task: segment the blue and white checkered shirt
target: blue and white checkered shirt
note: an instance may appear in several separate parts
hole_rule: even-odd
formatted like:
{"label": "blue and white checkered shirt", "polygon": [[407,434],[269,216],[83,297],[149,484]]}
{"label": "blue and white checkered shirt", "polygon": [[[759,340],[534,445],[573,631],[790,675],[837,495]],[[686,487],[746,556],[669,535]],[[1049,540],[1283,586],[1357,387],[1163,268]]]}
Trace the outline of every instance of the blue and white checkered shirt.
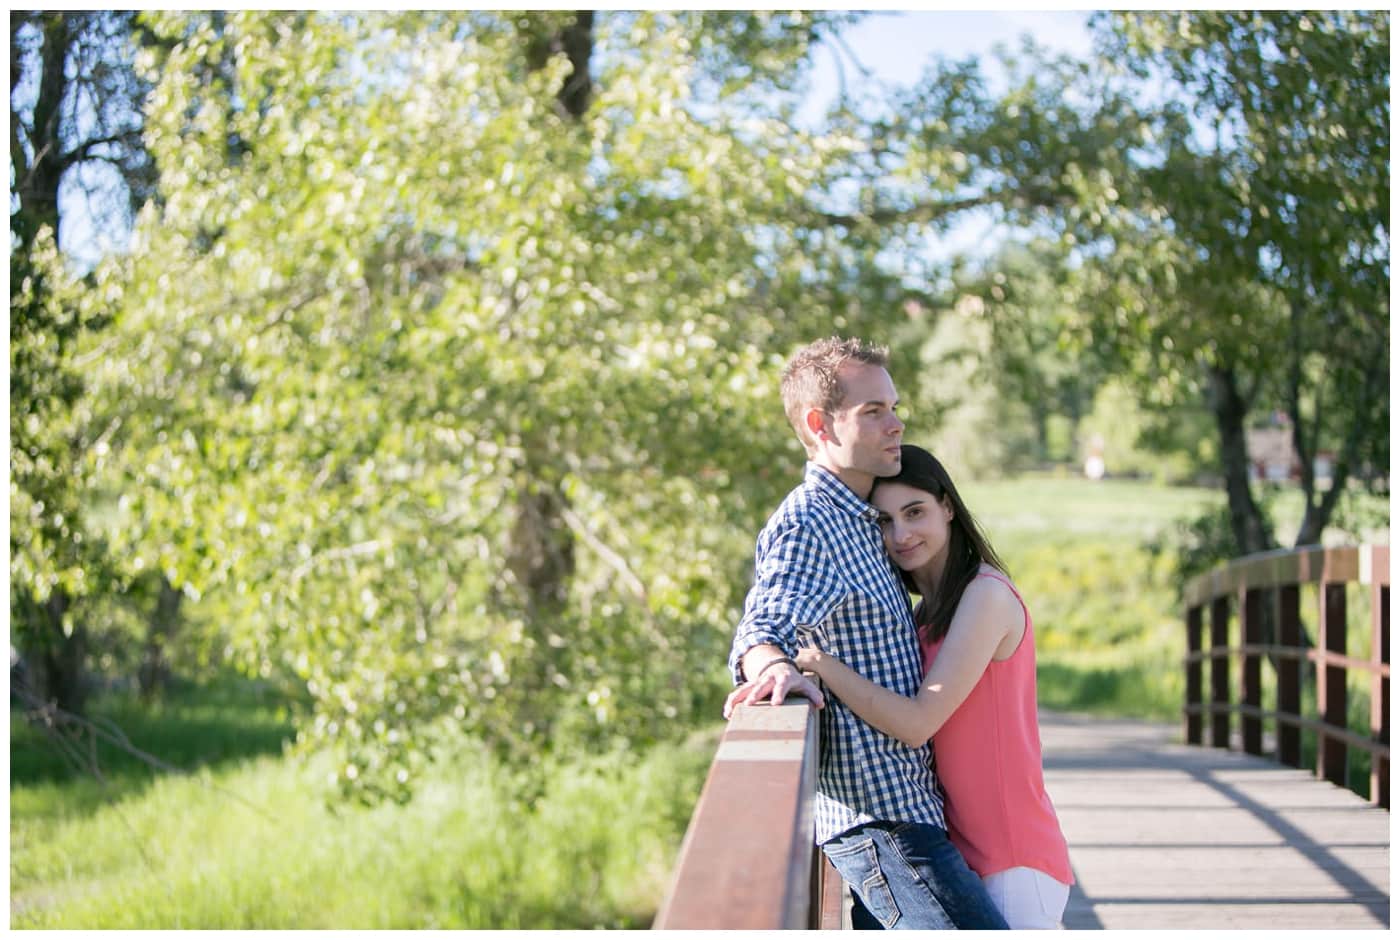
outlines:
{"label": "blue and white checkered shirt", "polygon": [[[742,681],[740,662],[744,653],[758,644],[771,643],[793,657],[798,647],[815,644],[870,680],[908,697],[917,694],[922,677],[921,659],[908,596],[883,549],[876,511],[827,469],[808,462],[803,483],[793,490],[771,517],[756,541],[755,577],[729,657],[735,683]],[[822,744],[815,810],[816,841],[819,845],[852,828],[875,821],[927,823],[945,828],[942,799],[931,763],[928,743],[914,749],[872,728],[830,695],[820,715]]]}

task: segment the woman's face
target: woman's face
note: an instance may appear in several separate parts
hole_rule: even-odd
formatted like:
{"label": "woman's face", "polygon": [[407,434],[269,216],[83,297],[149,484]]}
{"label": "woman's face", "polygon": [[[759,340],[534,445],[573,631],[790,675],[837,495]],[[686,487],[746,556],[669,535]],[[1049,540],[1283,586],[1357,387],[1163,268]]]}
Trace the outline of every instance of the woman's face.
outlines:
{"label": "woman's face", "polygon": [[953,511],[946,501],[939,501],[929,492],[901,483],[882,483],[875,490],[871,500],[880,513],[879,520],[886,550],[901,570],[915,571],[934,561],[941,562],[946,555]]}

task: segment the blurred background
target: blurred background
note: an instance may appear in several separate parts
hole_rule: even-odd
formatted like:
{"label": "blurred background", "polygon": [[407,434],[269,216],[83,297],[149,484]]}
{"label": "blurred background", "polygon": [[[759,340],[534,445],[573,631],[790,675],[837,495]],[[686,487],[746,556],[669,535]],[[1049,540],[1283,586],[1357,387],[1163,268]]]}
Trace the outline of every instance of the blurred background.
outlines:
{"label": "blurred background", "polygon": [[947,461],[1035,612],[1043,707],[1177,721],[1182,703],[1182,584],[1226,558],[1283,546],[1389,540],[1389,13],[1363,11],[1235,13],[293,12],[11,12],[10,589],[10,926],[93,928],[645,927],[653,917],[717,738],[729,643],[748,586],[754,535],[802,471],[804,455],[781,414],[777,375],[792,350],[821,335],[856,335],[889,345],[912,441]]}

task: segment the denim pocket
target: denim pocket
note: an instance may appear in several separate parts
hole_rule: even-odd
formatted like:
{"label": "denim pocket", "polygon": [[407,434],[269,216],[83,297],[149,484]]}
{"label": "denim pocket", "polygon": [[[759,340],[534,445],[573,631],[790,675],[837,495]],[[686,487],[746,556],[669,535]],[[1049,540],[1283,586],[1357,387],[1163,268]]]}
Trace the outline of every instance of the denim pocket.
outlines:
{"label": "denim pocket", "polygon": [[900,918],[900,913],[884,875],[878,869],[863,882],[864,902],[867,908],[886,930],[893,928]]}
{"label": "denim pocket", "polygon": [[849,844],[827,847],[827,854],[832,864],[848,884],[858,887],[862,902],[871,915],[877,919],[885,929],[891,929],[901,916],[888,883],[880,868],[878,855],[873,839],[864,837]]}

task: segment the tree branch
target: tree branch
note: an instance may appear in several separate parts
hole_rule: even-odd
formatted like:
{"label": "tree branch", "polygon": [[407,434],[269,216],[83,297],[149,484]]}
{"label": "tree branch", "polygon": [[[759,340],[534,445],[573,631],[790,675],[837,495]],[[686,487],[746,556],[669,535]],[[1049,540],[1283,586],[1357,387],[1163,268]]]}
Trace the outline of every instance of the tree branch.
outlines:
{"label": "tree branch", "polygon": [[1304,529],[1314,508],[1315,492],[1315,478],[1311,460],[1312,456],[1309,441],[1309,431],[1305,426],[1301,408],[1303,343],[1302,336],[1302,313],[1298,300],[1289,303],[1290,326],[1289,373],[1287,388],[1288,409],[1292,425],[1292,443],[1300,461],[1300,482],[1305,500],[1304,513]]}
{"label": "tree branch", "polygon": [[[1324,496],[1319,507],[1319,533],[1329,519],[1340,499],[1353,464],[1359,453],[1364,432],[1368,422],[1356,417],[1334,464],[1331,487]],[[1388,369],[1382,370],[1372,368],[1366,370],[1366,376],[1362,391],[1362,400],[1369,402],[1382,391],[1388,378]]]}
{"label": "tree branch", "polygon": [[138,147],[142,143],[140,131],[131,130],[122,133],[86,140],[71,150],[61,155],[58,159],[59,172],[64,172],[79,163],[92,159],[103,158],[94,156],[91,151],[98,147],[110,145],[120,145],[130,147]]}
{"label": "tree branch", "polygon": [[872,224],[880,226],[903,224],[927,224],[965,211],[1000,202],[996,199],[980,196],[962,199],[923,203],[906,209],[878,209],[862,214],[846,214],[818,212],[809,213],[807,218],[810,222],[827,226],[841,226],[852,228],[865,224]]}
{"label": "tree branch", "polygon": [[389,539],[377,539],[328,550],[313,556],[293,570],[291,576],[293,581],[299,581],[315,567],[327,561],[340,560],[372,554],[392,544]]}
{"label": "tree branch", "polygon": [[[31,687],[26,679],[12,677],[11,694],[19,698],[25,719],[43,734],[75,771],[88,774],[105,788],[109,782],[103,774],[97,749],[99,742],[104,742],[129,754],[154,769],[187,777],[189,772],[135,746],[116,724],[107,719],[88,719],[43,700]],[[277,823],[276,817],[237,794],[204,781],[198,781],[199,785],[232,798],[270,822]]]}
{"label": "tree branch", "polygon": [[628,588],[643,604],[648,613],[648,631],[661,649],[668,651],[672,650],[672,644],[662,631],[658,629],[650,617],[650,609],[648,595],[645,586],[622,557],[603,542],[572,509],[564,507],[560,514],[565,523],[611,568],[619,575]]}

